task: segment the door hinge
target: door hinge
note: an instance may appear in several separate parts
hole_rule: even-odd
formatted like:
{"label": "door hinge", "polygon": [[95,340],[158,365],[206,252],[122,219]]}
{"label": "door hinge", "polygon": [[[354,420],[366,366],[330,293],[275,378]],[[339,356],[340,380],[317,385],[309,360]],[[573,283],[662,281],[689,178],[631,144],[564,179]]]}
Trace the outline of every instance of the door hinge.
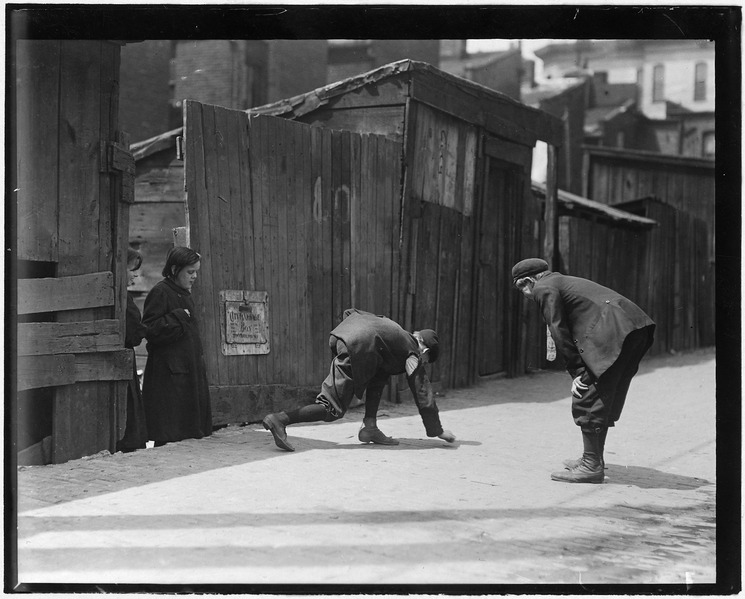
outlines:
{"label": "door hinge", "polygon": [[115,142],[108,142],[103,149],[103,154],[101,162],[102,168],[102,172],[118,172],[133,176],[135,175],[135,161],[131,152],[122,144]]}

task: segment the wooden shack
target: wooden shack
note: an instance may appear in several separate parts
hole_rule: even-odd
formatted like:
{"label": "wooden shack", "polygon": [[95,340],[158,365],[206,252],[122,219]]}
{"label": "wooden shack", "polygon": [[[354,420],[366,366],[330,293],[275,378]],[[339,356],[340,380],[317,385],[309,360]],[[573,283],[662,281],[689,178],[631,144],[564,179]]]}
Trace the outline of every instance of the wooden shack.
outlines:
{"label": "wooden shack", "polygon": [[[648,355],[688,350],[715,344],[715,317],[714,276],[707,255],[707,227],[704,221],[652,197],[644,198],[609,206],[560,190],[558,194],[560,272],[593,280],[616,290],[641,306],[657,324],[655,339]],[[534,182],[533,190],[539,200],[545,198],[545,187]]]}
{"label": "wooden shack", "polygon": [[[662,201],[658,197],[651,196],[617,204],[613,206],[641,216],[653,219],[659,224],[638,240],[642,244],[638,249],[640,260],[635,261],[636,297],[657,324],[655,342],[650,350],[651,354],[682,351],[715,345],[716,314],[715,295],[715,270],[708,253],[709,242],[708,223],[702,219]],[[616,249],[619,259],[625,252]]]}
{"label": "wooden shack", "polygon": [[470,81],[446,74],[426,64],[403,60],[293,98],[243,113],[187,101],[184,137],[189,244],[202,253],[202,273],[195,299],[200,312],[216,421],[253,420],[272,409],[312,400],[329,366],[328,334],[349,306],[391,316],[408,329],[437,328],[441,342],[440,358],[432,368],[432,379],[443,388],[470,385],[483,376],[516,375],[541,365],[541,334],[537,316],[511,287],[510,268],[522,257],[545,254],[541,212],[530,190],[531,153],[537,139],[557,147],[563,131],[559,120]]}
{"label": "wooden shack", "polygon": [[121,43],[102,41],[17,40],[12,47],[14,94],[12,101],[11,151],[16,167],[9,175],[16,197],[14,260],[9,266],[17,277],[17,292],[9,294],[11,312],[17,319],[10,328],[17,363],[9,397],[14,423],[12,437],[19,464],[57,463],[106,450],[113,451],[125,425],[127,379],[132,377],[132,353],[124,348],[128,206],[131,200],[134,166],[125,135],[118,130],[118,78]]}
{"label": "wooden shack", "polygon": [[708,236],[708,255],[711,262],[715,262],[715,159],[687,157],[623,149],[585,146],[583,165],[584,196],[596,201],[610,205],[615,205],[645,197],[653,197],[706,223]]}
{"label": "wooden shack", "polygon": [[648,152],[585,146],[584,174],[587,196],[596,201],[659,221],[659,227],[648,236],[645,248],[645,263],[638,271],[639,300],[650,309],[650,314],[658,323],[658,335],[651,352],[677,351],[715,344],[715,242],[715,164],[713,159],[672,156]]}

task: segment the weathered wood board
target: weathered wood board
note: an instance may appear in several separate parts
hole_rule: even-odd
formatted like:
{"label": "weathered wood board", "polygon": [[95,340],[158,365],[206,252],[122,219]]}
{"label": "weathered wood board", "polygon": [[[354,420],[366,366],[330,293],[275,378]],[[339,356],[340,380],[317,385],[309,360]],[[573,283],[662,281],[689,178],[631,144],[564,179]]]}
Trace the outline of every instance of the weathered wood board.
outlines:
{"label": "weathered wood board", "polygon": [[27,279],[20,279],[17,286],[18,300],[18,314],[25,314],[94,308],[105,306],[112,306],[114,302],[114,280],[112,271],[53,278]]}
{"label": "weathered wood board", "polygon": [[[328,334],[350,306],[389,316],[396,309],[397,295],[394,283],[398,260],[400,162],[401,144],[383,137],[323,129],[267,116],[249,118],[245,113],[187,101],[186,112],[185,159],[189,237],[193,248],[202,253],[201,275],[194,292],[206,356],[210,386],[222,399],[213,401],[215,422],[244,421],[262,416],[263,407],[243,401],[248,388],[268,386],[275,390],[317,388],[327,373],[329,361]],[[243,294],[266,293],[269,352],[236,351],[236,355],[224,355],[226,340],[225,293],[232,290]],[[270,396],[281,402],[274,391]]]}

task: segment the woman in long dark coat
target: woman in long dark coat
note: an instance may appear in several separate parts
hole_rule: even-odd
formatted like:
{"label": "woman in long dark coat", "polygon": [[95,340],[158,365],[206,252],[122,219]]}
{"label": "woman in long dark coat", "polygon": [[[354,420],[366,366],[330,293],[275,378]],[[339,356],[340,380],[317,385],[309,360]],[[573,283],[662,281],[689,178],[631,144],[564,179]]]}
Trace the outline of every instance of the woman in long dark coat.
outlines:
{"label": "woman in long dark coat", "polygon": [[157,446],[189,438],[201,438],[212,433],[211,405],[202,346],[197,327],[191,290],[201,265],[199,254],[190,248],[176,247],[169,251],[163,271],[164,280],[154,286],[145,300],[143,322],[148,329],[146,337],[148,356],[144,377],[143,391],[149,436]]}
{"label": "woman in long dark coat", "polygon": [[[133,375],[129,382],[127,395],[126,428],[122,438],[117,444],[117,451],[128,452],[145,448],[148,437],[146,425],[144,404],[138,378],[136,361],[133,356]],[[127,303],[125,337],[125,347],[132,349],[134,354],[134,347],[139,346],[146,334],[146,328],[142,323],[141,314],[133,299],[132,292],[127,292]],[[139,275],[138,271],[142,263],[142,255],[131,247],[128,251],[127,267],[128,271],[128,287],[132,286]]]}

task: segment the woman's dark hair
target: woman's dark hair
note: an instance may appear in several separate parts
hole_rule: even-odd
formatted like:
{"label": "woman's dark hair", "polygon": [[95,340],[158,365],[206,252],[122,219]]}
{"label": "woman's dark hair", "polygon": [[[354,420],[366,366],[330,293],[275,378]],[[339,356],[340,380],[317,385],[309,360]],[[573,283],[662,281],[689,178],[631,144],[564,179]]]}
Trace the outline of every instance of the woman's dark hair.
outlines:
{"label": "woman's dark hair", "polygon": [[[162,274],[166,279],[174,279],[183,268],[201,261],[201,256],[195,251],[186,247],[173,247],[168,252]],[[174,268],[175,266],[175,272],[172,272]]]}
{"label": "woman's dark hair", "polygon": [[[129,270],[138,270],[142,264],[143,260],[142,255],[136,250],[132,248],[128,248],[127,257],[127,265]],[[133,268],[129,269],[129,264],[134,264]]]}

